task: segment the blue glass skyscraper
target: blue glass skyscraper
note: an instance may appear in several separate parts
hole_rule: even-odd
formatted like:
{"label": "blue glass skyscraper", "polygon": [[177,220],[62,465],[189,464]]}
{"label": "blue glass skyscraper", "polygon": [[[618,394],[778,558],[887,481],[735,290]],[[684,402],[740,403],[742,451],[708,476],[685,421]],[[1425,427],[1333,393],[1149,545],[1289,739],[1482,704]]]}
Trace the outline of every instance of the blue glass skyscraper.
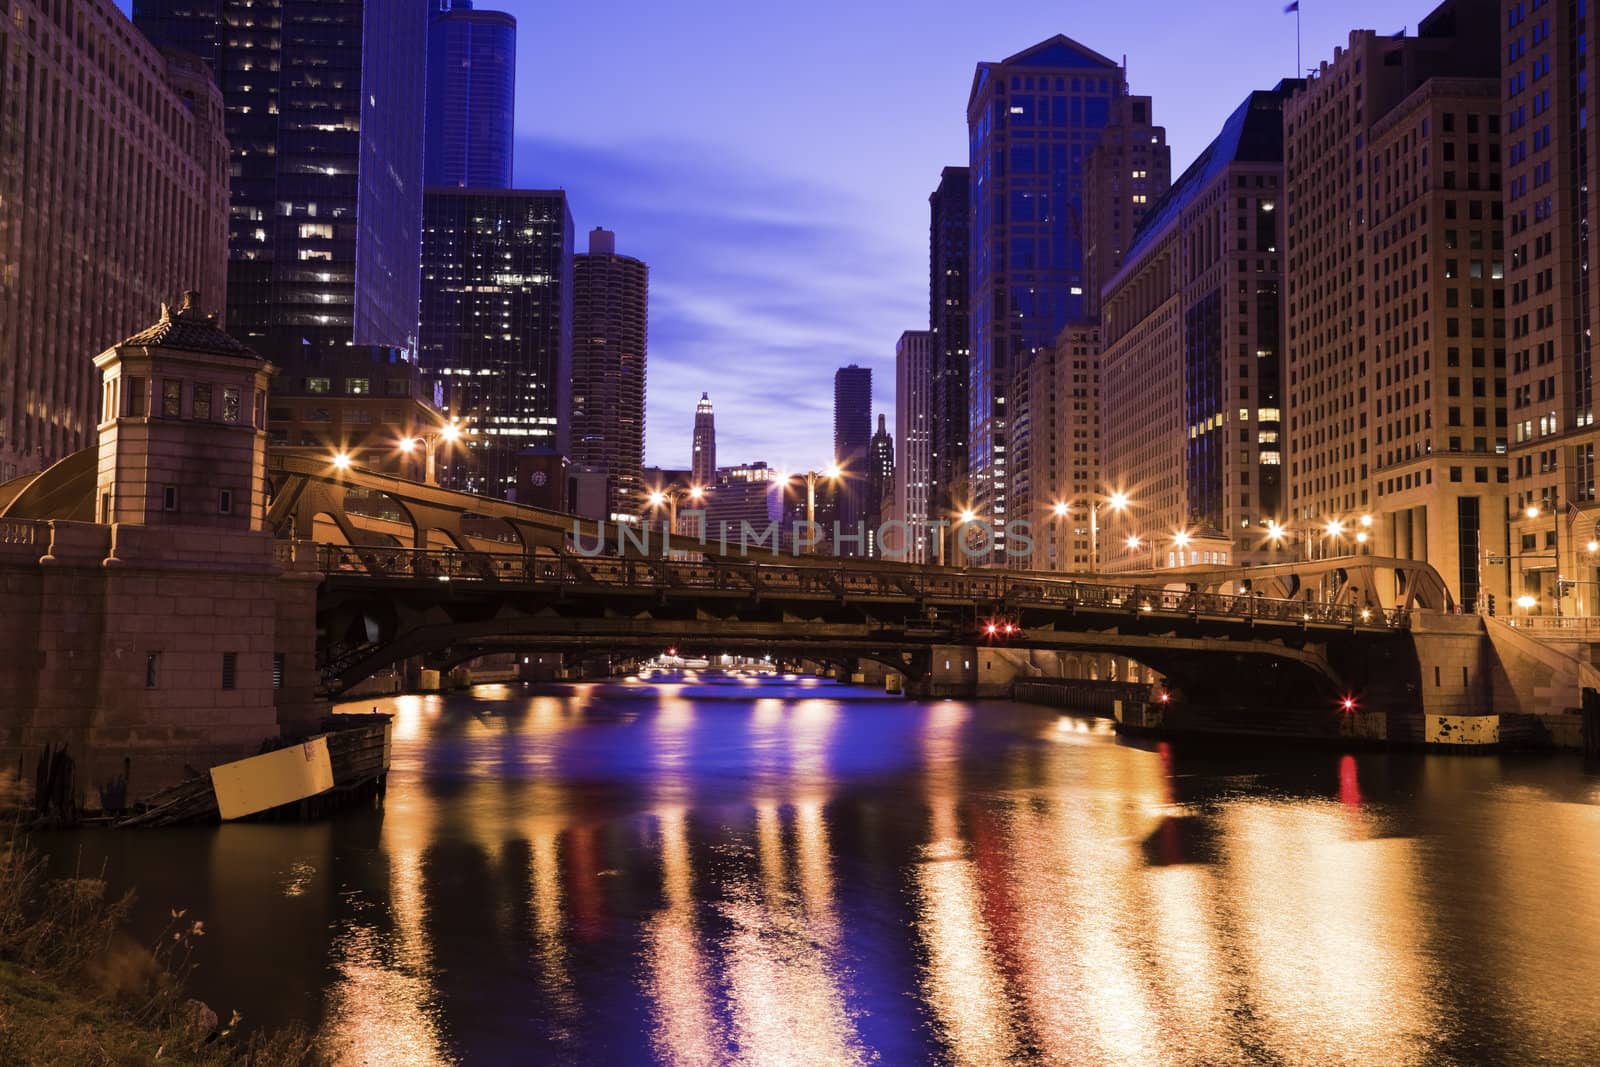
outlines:
{"label": "blue glass skyscraper", "polygon": [[968,103],[972,263],[970,298],[971,360],[969,370],[969,486],[974,511],[998,530],[1005,524],[1009,476],[1007,399],[1013,373],[1025,367],[1033,354],[1050,346],[1063,326],[1085,315],[1084,162],[1110,119],[1113,101],[1127,93],[1125,72],[1117,63],[1059,34],[1005,60],[978,64]]}
{"label": "blue glass skyscraper", "polygon": [[194,54],[208,63],[223,93],[231,171],[227,327],[258,348],[367,344],[415,351],[417,343],[422,182],[423,86],[408,58],[426,53],[427,0],[281,0],[269,9],[251,0],[134,0],[134,23],[152,42]]}
{"label": "blue glass skyscraper", "polygon": [[431,15],[428,35],[425,179],[428,185],[503,189],[511,185],[516,46],[516,19],[503,12],[475,10],[471,0],[436,0],[438,6]]}

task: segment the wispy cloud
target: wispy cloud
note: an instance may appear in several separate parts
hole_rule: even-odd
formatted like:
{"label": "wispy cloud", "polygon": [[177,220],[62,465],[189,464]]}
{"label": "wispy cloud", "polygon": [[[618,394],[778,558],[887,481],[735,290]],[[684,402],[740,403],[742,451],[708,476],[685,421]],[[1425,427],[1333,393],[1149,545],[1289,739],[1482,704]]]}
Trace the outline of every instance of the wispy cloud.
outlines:
{"label": "wispy cloud", "polygon": [[580,230],[576,248],[585,249],[584,231],[597,224],[616,231],[618,251],[641,257],[651,268],[651,289],[647,447],[649,463],[686,465],[695,399],[708,390],[717,408],[719,458],[726,462],[760,459],[794,465],[826,463],[832,450],[832,372],[849,363],[872,367],[879,406],[888,412],[893,395],[893,345],[900,329],[918,327],[927,316],[916,275],[907,278],[908,247],[872,230],[872,206],[848,189],[785,174],[704,144],[670,141],[631,144],[623,148],[526,138],[518,142],[518,184],[565,187]]}

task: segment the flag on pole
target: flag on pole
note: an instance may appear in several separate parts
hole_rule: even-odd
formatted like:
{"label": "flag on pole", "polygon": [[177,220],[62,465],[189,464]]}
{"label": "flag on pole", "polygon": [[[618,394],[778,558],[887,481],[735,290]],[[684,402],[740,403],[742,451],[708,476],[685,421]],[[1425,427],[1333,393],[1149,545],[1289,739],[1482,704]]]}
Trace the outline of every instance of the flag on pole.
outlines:
{"label": "flag on pole", "polygon": [[1294,13],[1298,12],[1300,6],[1298,0],[1294,0],[1294,2],[1289,3],[1284,9],[1284,13]]}

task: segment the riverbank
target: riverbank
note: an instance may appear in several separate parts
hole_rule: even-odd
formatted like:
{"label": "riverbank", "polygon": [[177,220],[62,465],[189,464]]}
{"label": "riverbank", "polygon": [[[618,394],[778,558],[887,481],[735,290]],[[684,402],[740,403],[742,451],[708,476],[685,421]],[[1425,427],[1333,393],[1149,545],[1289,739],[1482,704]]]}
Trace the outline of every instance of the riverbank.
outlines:
{"label": "riverbank", "polygon": [[307,1067],[320,1061],[308,1036],[298,1028],[244,1035],[241,1015],[232,1011],[226,1020],[187,994],[191,952],[205,932],[204,921],[174,909],[170,925],[153,948],[140,945],[128,932],[127,921],[133,902],[132,893],[111,900],[105,879],[50,877],[47,862],[25,839],[14,837],[0,846],[0,1063],[19,1066],[173,1064],[198,1067]]}

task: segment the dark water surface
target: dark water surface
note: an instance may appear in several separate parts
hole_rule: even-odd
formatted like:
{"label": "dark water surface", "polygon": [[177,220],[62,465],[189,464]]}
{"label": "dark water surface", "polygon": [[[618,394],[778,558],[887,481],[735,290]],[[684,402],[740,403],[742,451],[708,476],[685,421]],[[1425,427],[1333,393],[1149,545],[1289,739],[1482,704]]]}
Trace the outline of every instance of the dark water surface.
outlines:
{"label": "dark water surface", "polygon": [[140,929],[153,937],[175,905],[206,921],[196,991],[224,1016],[235,1007],[257,1024],[305,1019],[351,1064],[551,1063],[1570,1064],[1600,1063],[1600,782],[1572,759],[1274,753],[1119,743],[1104,723],[1005,702],[911,702],[824,682],[689,675],[549,690],[486,686],[464,695],[379,701],[397,716],[388,806],[321,824],[58,835],[49,847],[140,891]]}

